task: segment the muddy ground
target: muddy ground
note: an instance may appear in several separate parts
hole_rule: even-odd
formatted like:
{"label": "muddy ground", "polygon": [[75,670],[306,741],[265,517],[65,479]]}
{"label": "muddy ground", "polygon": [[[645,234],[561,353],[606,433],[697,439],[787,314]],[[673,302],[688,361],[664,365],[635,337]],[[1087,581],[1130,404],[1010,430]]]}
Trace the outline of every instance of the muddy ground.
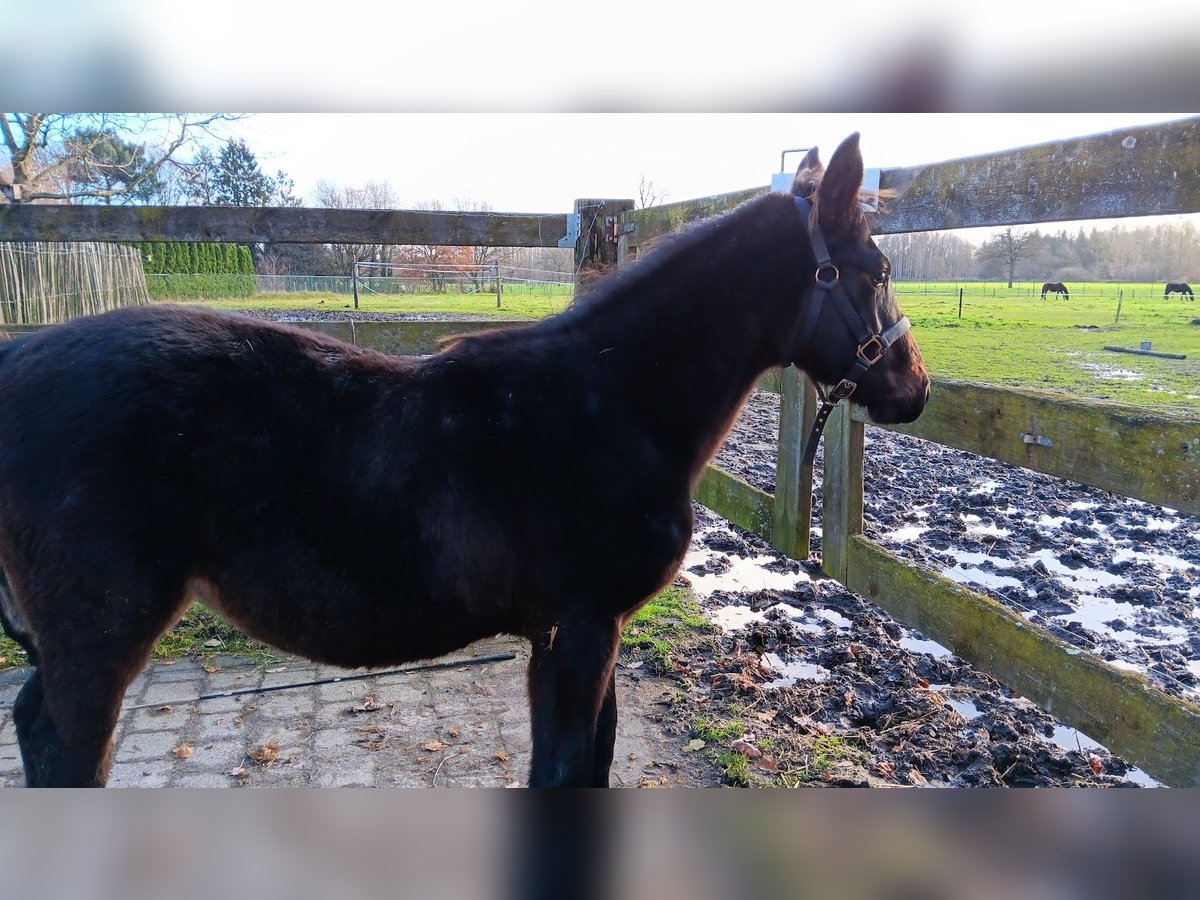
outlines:
{"label": "muddy ground", "polygon": [[[708,678],[710,700],[730,699],[757,739],[768,738],[771,748],[792,747],[791,763],[817,758],[818,735],[848,754],[821,777],[834,784],[892,783],[966,786],[1149,785],[1153,780],[1030,703],[821,574],[816,565],[786,560],[756,537],[697,507],[697,537],[684,574],[695,582],[711,616],[724,624],[721,658],[699,670],[697,681]],[[1005,603],[1062,638],[1120,667],[1141,672],[1165,690],[1195,702],[1200,653],[1200,524],[1192,517],[869,427],[865,469],[867,534],[896,552]],[[760,393],[753,396],[714,462],[765,490],[773,491],[778,396]],[[819,558],[820,459],[818,455],[813,552]],[[767,572],[795,573],[795,583],[754,574],[750,563]],[[733,590],[718,587],[719,576],[742,568]]]}

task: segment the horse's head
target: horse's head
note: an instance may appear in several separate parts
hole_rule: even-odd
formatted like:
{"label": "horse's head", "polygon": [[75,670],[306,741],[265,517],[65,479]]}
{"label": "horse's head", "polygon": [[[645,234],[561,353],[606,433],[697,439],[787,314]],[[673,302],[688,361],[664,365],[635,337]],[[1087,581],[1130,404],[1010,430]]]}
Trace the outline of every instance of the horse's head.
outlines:
{"label": "horse's head", "polygon": [[[827,169],[821,164],[816,148],[809,151],[796,173],[792,190],[802,211],[811,208],[807,228],[816,262],[805,288],[792,360],[816,382],[833,387],[842,397],[849,389],[851,401],[865,407],[873,420],[881,424],[914,421],[921,413],[929,394],[929,381],[919,349],[908,330],[908,321],[897,306],[891,281],[890,262],[873,241],[865,215],[858,202],[864,171],[857,133],[846,139],[836,150]],[[847,380],[858,386],[846,387]]]}

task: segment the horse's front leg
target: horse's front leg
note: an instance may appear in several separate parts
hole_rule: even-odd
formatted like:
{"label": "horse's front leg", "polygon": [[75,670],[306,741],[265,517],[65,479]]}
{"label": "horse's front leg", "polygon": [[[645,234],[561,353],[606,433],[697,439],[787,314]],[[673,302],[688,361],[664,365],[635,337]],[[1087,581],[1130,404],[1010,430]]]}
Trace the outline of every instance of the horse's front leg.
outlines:
{"label": "horse's front leg", "polygon": [[[618,648],[619,632],[617,621],[573,616],[554,623],[534,637],[528,673],[532,739],[532,758],[529,787],[576,787],[599,786],[598,765],[604,768],[603,784],[607,785],[607,770],[611,762],[616,716],[613,672]],[[598,724],[603,726],[604,747],[597,754]]]}

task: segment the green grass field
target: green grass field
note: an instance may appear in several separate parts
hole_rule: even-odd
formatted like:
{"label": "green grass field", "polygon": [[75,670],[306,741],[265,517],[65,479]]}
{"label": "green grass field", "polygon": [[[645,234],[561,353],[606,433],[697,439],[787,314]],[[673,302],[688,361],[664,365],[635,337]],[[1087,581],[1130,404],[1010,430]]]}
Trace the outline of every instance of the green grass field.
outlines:
{"label": "green grass field", "polygon": [[[1011,291],[1002,285],[897,284],[898,302],[913,321],[913,331],[933,376],[1062,392],[1071,395],[1194,413],[1200,412],[1200,326],[1191,323],[1200,316],[1200,304],[1162,297],[1162,285],[1070,284],[1070,300],[1040,299],[1040,284],[1015,284]],[[1155,351],[1187,356],[1179,360],[1108,351],[1105,346],[1136,348],[1148,340]],[[959,286],[964,289],[961,318],[958,297]],[[1118,291],[1123,293],[1117,321]]]}

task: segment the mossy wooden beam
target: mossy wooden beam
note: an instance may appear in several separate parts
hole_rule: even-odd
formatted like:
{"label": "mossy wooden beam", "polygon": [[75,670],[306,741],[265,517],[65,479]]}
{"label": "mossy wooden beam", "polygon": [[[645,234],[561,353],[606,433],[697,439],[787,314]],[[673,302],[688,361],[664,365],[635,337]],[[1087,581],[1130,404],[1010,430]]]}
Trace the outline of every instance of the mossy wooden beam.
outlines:
{"label": "mossy wooden beam", "polygon": [[847,586],[1026,697],[1135,764],[1165,784],[1182,787],[1200,787],[1200,707],[1168,696],[1140,675],[1115,669],[1089,654],[1063,642],[989,598],[969,590],[929,570],[895,556],[860,535],[848,541]]}
{"label": "mossy wooden beam", "polygon": [[754,487],[736,476],[714,465],[708,465],[692,494],[695,500],[731,522],[764,538],[768,543],[772,541],[774,510],[774,499],[772,495]]}
{"label": "mossy wooden beam", "polygon": [[886,210],[872,217],[872,231],[879,234],[989,226],[999,226],[1103,218],[1200,212],[1200,116],[1186,119],[1130,128],[927,165],[881,170],[880,187],[898,194],[886,202]]}
{"label": "mossy wooden beam", "polygon": [[[1057,394],[941,380],[934,382],[926,409],[916,422],[887,428],[995,459],[1195,515],[1200,514],[1200,420],[1193,416],[1175,415],[1096,400],[1080,401]],[[868,421],[864,413],[855,410],[855,419]]]}
{"label": "mossy wooden beam", "polygon": [[556,247],[567,234],[567,214],[508,214],[504,213],[304,208],[96,206],[47,204],[43,205],[0,205],[0,241],[183,241],[253,243],[362,243],[468,246]]}
{"label": "mossy wooden beam", "polygon": [[693,223],[728,211],[756,196],[766,193],[769,188],[765,186],[728,193],[629,211],[625,214],[624,221],[636,229],[628,236],[627,245],[629,249],[641,248],[650,241],[681,229]]}

